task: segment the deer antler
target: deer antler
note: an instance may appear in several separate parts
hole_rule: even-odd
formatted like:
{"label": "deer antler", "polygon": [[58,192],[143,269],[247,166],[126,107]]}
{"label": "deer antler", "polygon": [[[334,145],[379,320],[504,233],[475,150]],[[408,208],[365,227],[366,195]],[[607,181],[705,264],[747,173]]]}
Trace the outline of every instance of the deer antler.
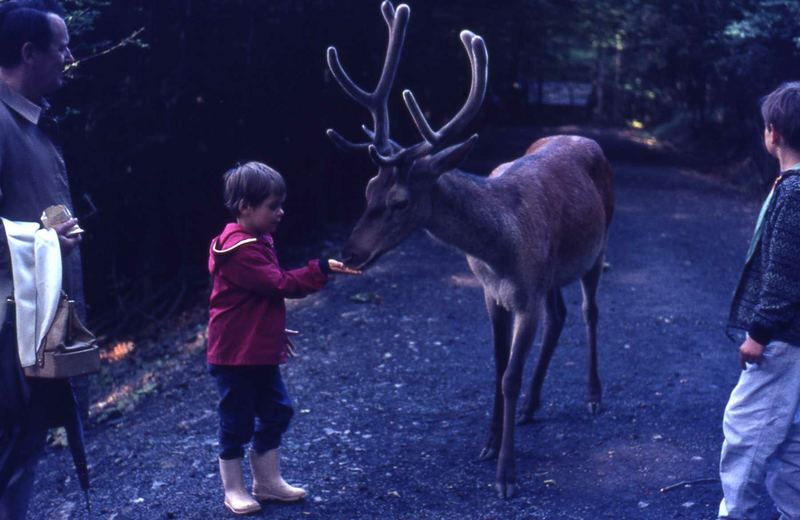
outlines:
{"label": "deer antler", "polygon": [[390,1],[386,0],[381,5],[381,10],[388,29],[388,41],[385,59],[380,79],[372,92],[367,92],[356,84],[347,74],[341,64],[335,47],[331,46],[327,50],[327,60],[330,71],[343,90],[352,98],[370,111],[373,119],[373,130],[363,127],[372,142],[356,143],[348,140],[332,129],[328,129],[326,133],[335,144],[345,150],[355,150],[373,147],[381,153],[388,153],[399,146],[389,139],[388,99],[396,74],[401,54],[410,13],[409,5],[401,4],[395,10]]}
{"label": "deer antler", "polygon": [[460,33],[460,38],[469,58],[472,76],[469,94],[464,104],[457,114],[437,131],[433,130],[419,106],[411,90],[403,90],[403,97],[408,110],[417,128],[424,140],[408,148],[403,148],[390,155],[386,155],[374,146],[369,146],[369,152],[373,161],[380,165],[389,166],[402,160],[431,153],[463,130],[478,112],[485,96],[487,87],[488,65],[488,53],[483,39],[469,31],[465,30]]}

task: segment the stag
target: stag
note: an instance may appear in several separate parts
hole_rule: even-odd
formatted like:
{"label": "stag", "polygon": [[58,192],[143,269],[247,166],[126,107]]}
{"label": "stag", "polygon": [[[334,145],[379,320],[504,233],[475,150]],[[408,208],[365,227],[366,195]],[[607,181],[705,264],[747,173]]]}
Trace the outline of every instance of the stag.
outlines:
{"label": "stag", "polygon": [[[410,9],[405,3],[395,8],[386,0],[380,6],[389,34],[383,69],[374,91],[366,92],[347,75],[333,46],[327,49],[329,70],[346,93],[371,113],[373,128],[363,127],[369,141],[354,143],[330,128],[326,133],[338,147],[348,150],[366,150],[379,170],[366,186],[366,208],[343,248],[346,263],[360,269],[367,267],[419,228],[465,252],[469,267],[482,285],[493,335],[496,376],[494,407],[488,439],[478,458],[485,460],[497,458],[496,488],[501,499],[513,496],[516,485],[514,446],[514,425],[529,422],[539,406],[542,384],[567,314],[560,288],[580,279],[588,342],[588,382],[587,403],[590,413],[598,412],[601,400],[601,386],[598,374],[596,332],[598,317],[596,294],[601,275],[614,203],[611,168],[598,144],[584,137],[561,135],[539,139],[528,148],[524,156],[496,167],[488,177],[473,175],[456,169],[477,141],[477,135],[452,144],[480,109],[487,87],[488,55],[483,38],[465,30],[459,34],[471,65],[471,86],[463,107],[437,131],[432,128],[412,93],[406,89],[401,96],[423,140],[406,148],[390,138],[387,104],[403,47]],[[524,365],[540,321],[544,323],[541,350],[531,384],[517,416]]]}

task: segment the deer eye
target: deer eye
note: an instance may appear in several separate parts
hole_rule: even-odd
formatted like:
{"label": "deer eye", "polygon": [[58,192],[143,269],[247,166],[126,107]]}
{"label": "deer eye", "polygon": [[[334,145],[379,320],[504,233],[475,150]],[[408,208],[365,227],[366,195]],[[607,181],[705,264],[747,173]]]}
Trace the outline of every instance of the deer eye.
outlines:
{"label": "deer eye", "polygon": [[389,207],[391,211],[401,211],[406,209],[409,205],[409,199],[404,198],[402,199],[394,200],[389,203]]}

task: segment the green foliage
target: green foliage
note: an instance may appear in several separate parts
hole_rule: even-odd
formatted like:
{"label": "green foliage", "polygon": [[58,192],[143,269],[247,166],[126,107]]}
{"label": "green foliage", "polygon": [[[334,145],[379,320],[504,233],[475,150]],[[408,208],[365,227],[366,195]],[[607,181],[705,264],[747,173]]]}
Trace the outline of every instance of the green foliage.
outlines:
{"label": "green foliage", "polygon": [[[104,38],[95,30],[99,19],[105,11],[111,4],[110,0],[66,0],[63,5],[66,12],[65,20],[70,30],[72,51],[77,60],[70,68],[70,73],[75,74],[77,69],[88,61],[107,55],[116,50],[130,45],[140,48],[147,48],[147,44],[138,37],[144,31],[144,27],[136,29],[128,36],[113,34],[113,39]],[[141,13],[141,9],[133,8],[130,11]]]}
{"label": "green foliage", "polygon": [[97,19],[101,15],[101,10],[111,4],[109,0],[71,0],[64,3],[64,8],[66,12],[65,20],[73,37],[79,38],[91,32]]}
{"label": "green foliage", "polygon": [[595,117],[615,123],[638,121],[650,127],[682,128],[688,142],[715,154],[733,150],[749,153],[761,145],[753,138],[759,126],[757,106],[758,99],[784,81],[795,79],[800,68],[800,3],[796,0],[674,0],[668,3],[649,0],[566,0],[559,2],[528,0],[519,10],[525,16],[531,37],[526,43],[525,54],[536,58],[527,61],[523,76],[539,79],[592,81],[595,89]]}
{"label": "green foliage", "polygon": [[742,10],[742,15],[740,19],[730,21],[725,30],[725,35],[733,40],[747,41],[760,40],[791,40],[800,49],[800,3],[793,0],[761,0]]}

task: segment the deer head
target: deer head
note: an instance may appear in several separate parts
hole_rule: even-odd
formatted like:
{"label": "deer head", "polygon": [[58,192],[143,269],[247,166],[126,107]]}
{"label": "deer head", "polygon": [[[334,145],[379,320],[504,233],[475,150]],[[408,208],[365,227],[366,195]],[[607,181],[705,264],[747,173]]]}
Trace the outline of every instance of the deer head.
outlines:
{"label": "deer head", "polygon": [[415,230],[425,226],[431,212],[431,198],[436,182],[440,175],[457,167],[477,141],[477,134],[457,144],[451,144],[454,139],[477,114],[486,92],[488,65],[488,55],[483,39],[469,31],[461,31],[460,37],[470,62],[472,76],[469,96],[459,112],[437,131],[431,127],[410,90],[405,90],[402,94],[405,104],[423,140],[406,148],[390,138],[388,100],[399,63],[410,13],[410,7],[402,3],[396,10],[388,0],[382,3],[381,10],[388,29],[388,43],[382,72],[374,91],[368,92],[357,86],[344,70],[334,47],[328,47],[327,62],[332,74],[347,95],[370,111],[373,121],[372,128],[361,126],[368,138],[367,142],[357,143],[348,140],[332,129],[327,130],[328,137],[340,148],[346,150],[366,150],[379,171],[368,183],[366,190],[367,208],[358,221],[345,246],[343,255],[346,264],[363,269],[398,244]]}

